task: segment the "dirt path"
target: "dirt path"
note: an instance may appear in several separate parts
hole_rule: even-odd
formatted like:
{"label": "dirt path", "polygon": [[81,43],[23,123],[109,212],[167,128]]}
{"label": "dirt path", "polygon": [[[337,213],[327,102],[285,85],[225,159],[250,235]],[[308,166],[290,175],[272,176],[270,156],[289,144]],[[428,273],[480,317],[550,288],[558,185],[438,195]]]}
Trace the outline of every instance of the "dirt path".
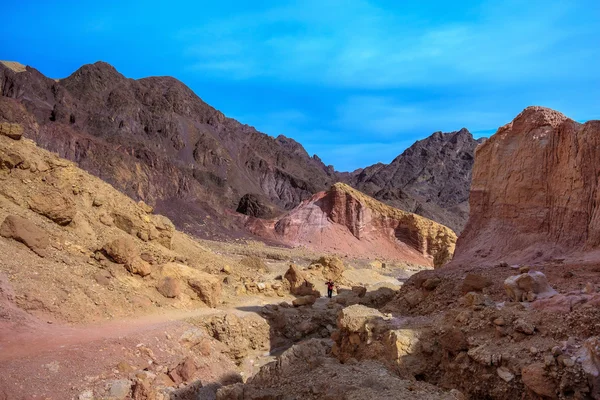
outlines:
{"label": "dirt path", "polygon": [[[115,365],[122,361],[140,367],[146,364],[167,365],[178,361],[180,346],[178,340],[185,331],[194,328],[184,321],[189,318],[228,313],[240,315],[252,313],[251,309],[255,309],[266,303],[264,298],[248,296],[236,304],[217,309],[203,308],[190,311],[175,310],[133,319],[126,319],[76,326],[49,324],[40,321],[17,327],[8,324],[0,325],[0,400],[9,399],[13,400],[38,398],[63,400],[71,398],[76,399],[81,392],[95,381],[119,378]],[[220,354],[206,356],[206,380],[217,379],[219,375],[234,371],[235,366]]]}

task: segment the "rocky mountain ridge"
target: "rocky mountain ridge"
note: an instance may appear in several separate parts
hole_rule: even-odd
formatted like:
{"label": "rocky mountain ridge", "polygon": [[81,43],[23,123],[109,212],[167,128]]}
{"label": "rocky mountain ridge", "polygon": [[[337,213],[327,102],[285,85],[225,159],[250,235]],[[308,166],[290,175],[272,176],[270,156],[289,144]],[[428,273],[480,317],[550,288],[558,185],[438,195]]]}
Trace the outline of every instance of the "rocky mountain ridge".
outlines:
{"label": "rocky mountain ridge", "polygon": [[[23,124],[25,136],[33,139],[41,146],[77,163],[84,169],[110,183],[129,196],[154,205],[158,211],[170,217],[177,226],[202,237],[229,237],[241,234],[230,213],[234,210],[271,216],[279,214],[338,181],[343,181],[394,207],[426,216],[460,231],[464,221],[473,150],[477,144],[466,130],[450,134],[437,133],[411,147],[389,165],[378,164],[353,173],[339,173],[315,156],[310,157],[299,143],[282,135],[273,138],[227,117],[204,102],[180,81],[169,77],[153,77],[136,80],[126,78],[108,64],[101,62],[85,65],[68,77],[60,80],[50,79],[33,68],[10,62],[0,62],[0,120]],[[444,173],[434,172],[441,166]]]}
{"label": "rocky mountain ridge", "polygon": [[475,148],[486,139],[475,140],[467,128],[448,133],[436,132],[422,140],[417,141],[389,164],[380,163],[357,171],[346,178],[346,182],[361,191],[391,206],[421,215],[443,224],[460,233],[466,223],[469,212],[468,202]]}

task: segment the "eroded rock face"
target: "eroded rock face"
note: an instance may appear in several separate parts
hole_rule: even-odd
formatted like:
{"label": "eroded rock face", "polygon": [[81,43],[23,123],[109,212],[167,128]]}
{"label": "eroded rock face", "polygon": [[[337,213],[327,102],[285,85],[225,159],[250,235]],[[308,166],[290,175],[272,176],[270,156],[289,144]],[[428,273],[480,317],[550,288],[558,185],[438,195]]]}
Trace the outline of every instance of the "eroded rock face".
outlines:
{"label": "eroded rock face", "polygon": [[555,111],[540,107],[528,107],[511,122],[501,128],[489,139],[477,149],[471,189],[469,221],[459,240],[455,261],[478,259],[487,262],[501,260],[540,260],[556,254],[562,255],[597,247],[600,243],[600,200],[600,191],[596,190],[600,168],[600,121],[590,121],[580,124]]}
{"label": "eroded rock face", "polygon": [[293,245],[303,245],[318,251],[343,253],[353,255],[371,255],[393,259],[404,260],[420,264],[432,265],[434,256],[439,252],[453,253],[456,236],[452,230],[426,218],[390,207],[342,183],[337,183],[327,192],[321,192],[301,204],[272,225],[267,224],[259,227],[252,226],[256,234],[265,236],[265,232],[269,232],[271,236]]}
{"label": "eroded rock face", "polygon": [[7,216],[0,227],[0,236],[7,238],[11,238],[24,244],[39,256],[44,257],[47,255],[47,248],[49,244],[48,234],[42,229],[38,227],[27,219],[13,215]]}

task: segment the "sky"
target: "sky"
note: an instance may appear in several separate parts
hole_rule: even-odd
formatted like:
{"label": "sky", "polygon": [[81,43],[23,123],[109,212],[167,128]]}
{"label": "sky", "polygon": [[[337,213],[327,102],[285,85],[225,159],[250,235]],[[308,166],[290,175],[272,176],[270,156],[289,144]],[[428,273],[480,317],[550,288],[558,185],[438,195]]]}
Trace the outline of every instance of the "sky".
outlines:
{"label": "sky", "polygon": [[261,1],[231,0],[209,1],[48,1],[28,0],[3,3],[0,30],[0,59],[29,64],[51,78],[64,78],[84,64],[105,60],[131,79],[157,75],[174,76],[193,89],[198,96],[227,115],[273,136],[281,134],[299,141],[308,151],[343,172],[381,162],[388,163],[413,143],[437,131],[451,132],[466,127],[477,137],[489,136],[530,104],[551,107],[578,121],[600,118],[600,0],[460,1],[343,0]]}

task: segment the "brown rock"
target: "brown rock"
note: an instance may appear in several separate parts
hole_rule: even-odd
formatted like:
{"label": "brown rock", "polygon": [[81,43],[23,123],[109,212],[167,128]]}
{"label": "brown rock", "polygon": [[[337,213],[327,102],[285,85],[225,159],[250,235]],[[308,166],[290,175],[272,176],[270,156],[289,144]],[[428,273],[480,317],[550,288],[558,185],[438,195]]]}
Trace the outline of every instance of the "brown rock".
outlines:
{"label": "brown rock", "polygon": [[188,357],[168,373],[171,378],[176,383],[185,382],[189,382],[193,380],[198,368],[197,367],[194,361],[191,357]]}
{"label": "brown rock", "polygon": [[302,296],[297,298],[292,301],[292,303],[294,307],[307,306],[312,306],[316,301],[316,297],[312,295],[308,295],[306,296]]}
{"label": "brown rock", "polygon": [[426,280],[422,283],[421,287],[427,290],[433,290],[441,283],[441,279],[436,277],[432,278],[430,278]]}
{"label": "brown rock", "polygon": [[221,302],[222,285],[218,277],[202,272],[198,271],[195,278],[188,280],[189,285],[203,302],[209,306],[214,308]]}
{"label": "brown rock", "polygon": [[137,274],[143,277],[149,275],[152,271],[150,264],[145,261],[140,257],[135,257],[129,262],[125,264],[126,269],[133,274]]}
{"label": "brown rock", "polygon": [[556,385],[554,381],[545,374],[544,364],[540,363],[536,363],[525,367],[521,370],[523,384],[524,384],[526,388],[538,395],[546,398],[555,399],[557,398],[556,391]]}
{"label": "brown rock", "polygon": [[104,270],[102,270],[94,274],[94,278],[97,283],[103,286],[108,286],[110,283],[111,276],[109,272]]}
{"label": "brown rock", "polygon": [[295,295],[302,296],[312,295],[320,298],[320,294],[314,287],[314,285],[307,280],[304,275],[297,266],[292,264],[287,271],[283,277],[290,283],[290,293]]}
{"label": "brown rock", "polygon": [[11,216],[7,216],[0,227],[0,235],[6,238],[11,238],[24,244],[38,255],[44,257],[48,255],[47,248],[49,244],[48,234],[43,230],[25,218],[9,215]]}
{"label": "brown rock", "polygon": [[360,298],[364,297],[366,295],[367,291],[366,287],[360,286],[353,286],[352,288],[352,292],[358,296]]}
{"label": "brown rock", "polygon": [[56,190],[47,189],[41,192],[33,194],[29,199],[29,207],[37,213],[45,216],[60,225],[67,225],[72,221],[76,211],[75,203],[69,198],[65,196]]}
{"label": "brown rock", "polygon": [[453,353],[455,353],[468,350],[468,344],[466,338],[464,334],[460,329],[456,328],[450,328],[441,335],[439,339],[440,344],[442,348]]}
{"label": "brown rock", "polygon": [[180,282],[176,278],[169,276],[162,278],[159,282],[157,286],[157,290],[165,297],[170,298],[174,298],[181,294],[181,286]]}
{"label": "brown rock", "polygon": [[479,292],[483,290],[483,289],[492,285],[492,282],[488,279],[480,275],[476,274],[469,273],[464,279],[461,288],[462,293],[475,292]]}
{"label": "brown rock", "polygon": [[13,152],[8,152],[0,151],[0,169],[7,169],[9,170],[14,168],[23,165],[25,160],[18,154]]}
{"label": "brown rock", "polygon": [[116,239],[104,245],[103,249],[110,258],[115,262],[121,264],[128,264],[132,262],[139,257],[139,251],[133,239],[124,236]]}
{"label": "brown rock", "polygon": [[112,217],[106,214],[102,214],[99,218],[100,222],[109,227],[114,225],[114,221]]}
{"label": "brown rock", "polygon": [[20,140],[23,134],[24,129],[22,125],[17,123],[0,122],[0,134],[8,137],[14,140]]}
{"label": "brown rock", "polygon": [[600,219],[595,217],[600,211],[595,186],[587,183],[600,174],[600,165],[597,161],[600,144],[600,125],[597,120],[581,124],[556,111],[541,107],[528,107],[511,122],[501,128],[477,149],[474,167],[470,198],[471,207],[469,221],[459,240],[455,263],[476,259],[482,254],[486,254],[486,263],[511,257],[526,262],[550,257],[555,253],[563,257],[570,253],[595,248],[600,244]]}

